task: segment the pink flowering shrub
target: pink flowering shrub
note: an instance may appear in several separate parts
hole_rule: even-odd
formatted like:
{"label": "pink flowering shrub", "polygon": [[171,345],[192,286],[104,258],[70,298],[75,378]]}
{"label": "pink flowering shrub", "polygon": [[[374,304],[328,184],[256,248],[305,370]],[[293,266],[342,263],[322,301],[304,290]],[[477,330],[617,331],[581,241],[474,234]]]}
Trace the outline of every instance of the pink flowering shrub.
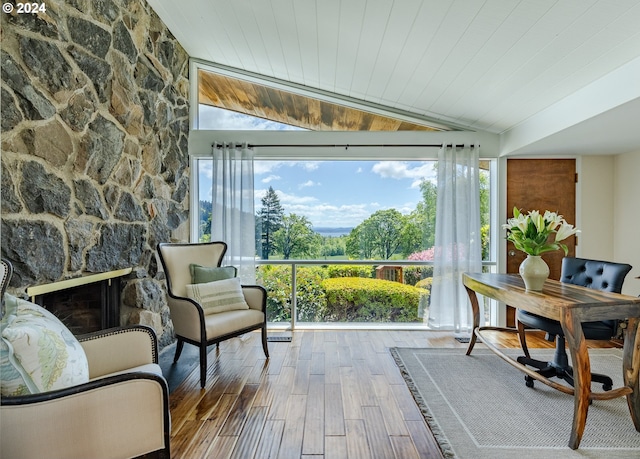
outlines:
{"label": "pink flowering shrub", "polygon": [[434,255],[435,251],[434,247],[431,247],[431,248],[418,252],[413,253],[408,256],[408,260],[417,261],[433,261],[434,259]]}

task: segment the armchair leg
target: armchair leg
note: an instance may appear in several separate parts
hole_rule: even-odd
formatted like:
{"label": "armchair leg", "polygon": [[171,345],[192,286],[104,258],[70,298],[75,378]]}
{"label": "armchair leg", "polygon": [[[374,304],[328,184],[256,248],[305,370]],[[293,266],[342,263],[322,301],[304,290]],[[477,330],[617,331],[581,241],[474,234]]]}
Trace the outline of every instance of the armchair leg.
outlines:
{"label": "armchair leg", "polygon": [[206,383],[207,363],[207,346],[205,342],[200,345],[200,378],[201,388],[204,388]]}
{"label": "armchair leg", "polygon": [[184,341],[180,338],[179,337],[177,338],[176,349],[173,362],[176,363],[178,360],[182,352],[184,344]]}
{"label": "armchair leg", "polygon": [[262,345],[264,353],[267,359],[269,358],[269,355],[267,341],[267,333],[266,324],[262,327],[261,331]]}

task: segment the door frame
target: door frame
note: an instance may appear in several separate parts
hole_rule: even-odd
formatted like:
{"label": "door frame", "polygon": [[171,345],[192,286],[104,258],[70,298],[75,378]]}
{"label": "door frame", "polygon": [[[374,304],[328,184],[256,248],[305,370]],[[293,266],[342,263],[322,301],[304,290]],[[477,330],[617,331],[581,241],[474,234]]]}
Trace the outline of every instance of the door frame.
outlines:
{"label": "door frame", "polygon": [[[581,229],[582,192],[580,182],[582,163],[580,155],[558,155],[500,155],[497,161],[498,195],[497,215],[494,220],[497,231],[497,240],[499,241],[497,249],[497,267],[499,273],[506,273],[507,259],[507,253],[505,239],[506,233],[502,226],[507,221],[503,221],[507,213],[506,203],[507,199],[507,159],[574,159],[576,162],[576,174],[578,174],[578,182],[576,186],[575,205],[575,226]],[[506,326],[507,319],[506,306],[504,303],[499,303],[493,308],[494,312],[492,315],[492,325],[502,327]],[[575,248],[575,257],[581,257],[581,245],[578,243]]]}

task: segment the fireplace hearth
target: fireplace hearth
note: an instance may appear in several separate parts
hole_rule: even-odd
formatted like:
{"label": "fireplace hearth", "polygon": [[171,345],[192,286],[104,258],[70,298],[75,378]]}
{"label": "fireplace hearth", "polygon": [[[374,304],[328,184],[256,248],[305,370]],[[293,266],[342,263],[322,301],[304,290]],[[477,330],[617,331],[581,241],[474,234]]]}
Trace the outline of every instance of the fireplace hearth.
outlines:
{"label": "fireplace hearth", "polygon": [[28,288],[27,293],[33,302],[38,304],[51,312],[63,322],[74,335],[80,335],[118,326],[120,325],[120,278],[132,272],[131,268],[119,270],[85,276]]}

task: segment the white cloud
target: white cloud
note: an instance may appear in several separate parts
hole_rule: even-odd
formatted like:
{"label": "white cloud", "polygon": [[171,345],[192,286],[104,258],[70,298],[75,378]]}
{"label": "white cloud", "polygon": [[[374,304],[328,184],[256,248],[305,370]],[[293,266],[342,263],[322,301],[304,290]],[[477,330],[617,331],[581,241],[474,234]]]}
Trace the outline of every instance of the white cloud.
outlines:
{"label": "white cloud", "polygon": [[307,171],[312,171],[317,170],[320,164],[318,161],[304,161],[306,162],[298,163]]}
{"label": "white cloud", "polygon": [[320,162],[318,161],[282,161],[260,160],[254,160],[254,174],[259,175],[271,173],[283,167],[288,167],[292,168],[297,167],[301,168],[305,171],[310,172],[318,169]]}
{"label": "white cloud", "polygon": [[337,206],[328,204],[308,205],[299,204],[285,207],[290,212],[307,217],[311,221],[313,226],[330,227],[354,227],[370,216],[372,212],[367,204],[354,204]]}
{"label": "white cloud", "polygon": [[434,168],[434,162],[423,162],[415,167],[411,167],[409,163],[402,161],[386,161],[375,163],[371,171],[383,178],[390,178],[398,180],[409,179],[413,180],[411,187],[412,188],[419,186],[420,181],[432,179],[436,177],[437,172]]}
{"label": "white cloud", "polygon": [[[284,209],[285,214],[294,214],[308,218],[311,222],[313,226],[327,227],[355,227],[381,207],[376,203],[368,203],[337,205],[319,202],[317,198],[312,196],[301,196],[287,193],[280,190],[275,190],[280,202]],[[261,206],[261,199],[266,195],[267,189],[255,190],[255,207],[257,213]]]}
{"label": "white cloud", "polygon": [[307,180],[309,181],[303,183],[298,186],[300,188],[312,187],[319,186],[320,184],[311,180]]}
{"label": "white cloud", "polygon": [[281,178],[280,176],[276,175],[269,175],[261,180],[262,183],[269,183],[276,180],[280,180]]}
{"label": "white cloud", "polygon": [[291,194],[286,193],[280,190],[275,190],[281,203],[285,207],[292,206],[300,204],[305,204],[317,202],[319,200],[315,197],[309,196],[299,196]]}
{"label": "white cloud", "polygon": [[281,166],[281,162],[277,161],[273,161],[255,160],[254,163],[254,175],[259,175],[271,173],[272,171],[276,170]]}

